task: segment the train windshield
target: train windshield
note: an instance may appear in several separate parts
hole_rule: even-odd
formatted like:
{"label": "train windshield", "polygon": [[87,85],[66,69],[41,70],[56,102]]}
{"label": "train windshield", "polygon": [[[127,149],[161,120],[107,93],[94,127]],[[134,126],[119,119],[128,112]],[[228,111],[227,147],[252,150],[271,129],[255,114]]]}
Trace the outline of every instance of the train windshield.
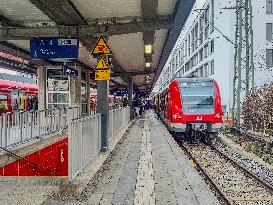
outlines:
{"label": "train windshield", "polygon": [[189,82],[181,83],[181,94],[183,105],[183,112],[186,114],[213,114],[214,112],[214,91],[213,82],[211,81],[209,82]]}

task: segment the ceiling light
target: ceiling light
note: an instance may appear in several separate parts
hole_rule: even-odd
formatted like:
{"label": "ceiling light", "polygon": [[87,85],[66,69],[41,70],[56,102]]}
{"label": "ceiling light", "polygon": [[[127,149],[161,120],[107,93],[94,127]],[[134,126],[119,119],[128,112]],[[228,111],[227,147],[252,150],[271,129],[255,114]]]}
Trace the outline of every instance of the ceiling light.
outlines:
{"label": "ceiling light", "polygon": [[151,67],[151,63],[145,63],[145,67],[147,68]]}
{"label": "ceiling light", "polygon": [[152,45],[145,45],[145,53],[147,54],[151,54],[152,52]]}

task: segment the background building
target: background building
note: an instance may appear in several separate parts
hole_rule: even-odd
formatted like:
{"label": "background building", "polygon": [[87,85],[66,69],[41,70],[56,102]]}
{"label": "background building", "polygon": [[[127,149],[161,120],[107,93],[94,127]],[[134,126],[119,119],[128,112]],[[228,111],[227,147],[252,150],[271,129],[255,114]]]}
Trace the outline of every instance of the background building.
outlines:
{"label": "background building", "polygon": [[[205,1],[197,1],[185,25],[159,78],[154,88],[155,93],[165,88],[172,79],[176,77],[181,77],[193,74],[200,77],[212,77],[217,81],[220,87],[223,105],[226,106],[228,111],[232,108],[233,98],[234,55],[235,51],[234,47],[236,23],[236,0],[225,1],[219,0],[209,0]],[[260,86],[273,81],[273,5],[272,0],[256,1],[252,0],[253,16],[253,22],[254,42],[253,46],[254,52],[255,80],[255,86]]]}

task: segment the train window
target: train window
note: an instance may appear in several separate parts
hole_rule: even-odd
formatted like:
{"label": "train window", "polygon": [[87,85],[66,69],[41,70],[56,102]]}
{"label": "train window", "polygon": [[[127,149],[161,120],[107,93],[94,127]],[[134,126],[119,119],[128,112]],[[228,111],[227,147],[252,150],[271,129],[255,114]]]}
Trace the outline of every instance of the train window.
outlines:
{"label": "train window", "polygon": [[28,109],[31,110],[38,110],[38,99],[37,95],[33,94],[31,95],[29,95],[28,102],[29,106],[28,104]]}
{"label": "train window", "polygon": [[182,83],[181,86],[181,93],[183,108],[183,112],[186,114],[213,114],[214,112],[214,93],[213,82],[198,82],[196,83]]}
{"label": "train window", "polygon": [[19,104],[18,95],[17,93],[13,93],[12,96],[12,110],[18,110],[19,106],[17,105]]}
{"label": "train window", "polygon": [[2,94],[0,94],[0,111],[7,111],[8,109],[8,95]]}

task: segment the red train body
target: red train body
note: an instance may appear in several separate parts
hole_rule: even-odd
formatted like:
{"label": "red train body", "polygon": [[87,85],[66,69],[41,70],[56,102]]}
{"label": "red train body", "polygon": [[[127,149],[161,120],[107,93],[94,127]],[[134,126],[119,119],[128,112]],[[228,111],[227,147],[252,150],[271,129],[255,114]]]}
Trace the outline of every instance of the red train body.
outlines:
{"label": "red train body", "polygon": [[160,93],[154,96],[154,106],[155,110],[165,123],[170,131],[177,133],[179,133],[191,135],[192,131],[200,130],[209,133],[215,133],[219,131],[222,127],[222,109],[220,93],[219,88],[216,81],[210,78],[177,78],[170,83],[167,89]]}

